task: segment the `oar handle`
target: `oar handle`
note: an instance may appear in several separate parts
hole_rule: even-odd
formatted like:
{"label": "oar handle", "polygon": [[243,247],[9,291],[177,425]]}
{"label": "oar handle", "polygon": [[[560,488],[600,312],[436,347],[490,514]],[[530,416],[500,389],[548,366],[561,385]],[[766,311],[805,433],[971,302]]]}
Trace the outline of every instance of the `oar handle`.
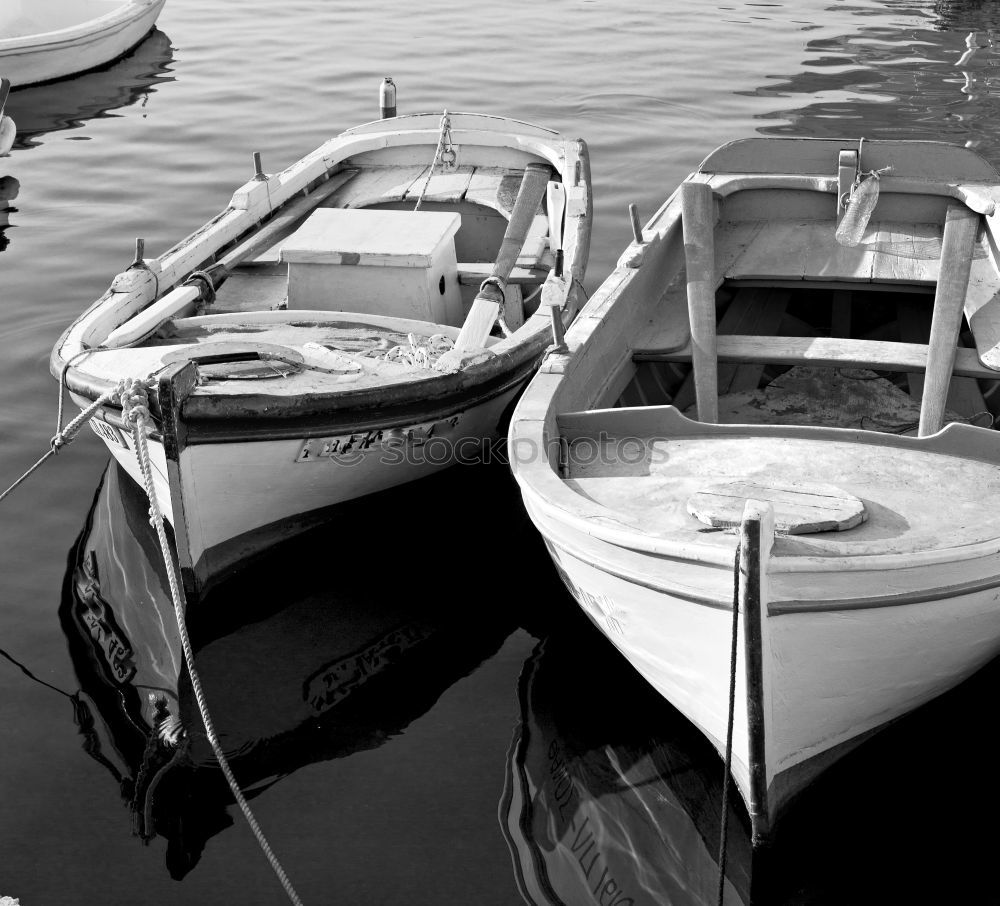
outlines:
{"label": "oar handle", "polygon": [[491,276],[505,283],[514,267],[523,247],[527,235],[546,189],[552,170],[547,165],[536,163],[529,163],[525,169],[517,197],[493,269]]}

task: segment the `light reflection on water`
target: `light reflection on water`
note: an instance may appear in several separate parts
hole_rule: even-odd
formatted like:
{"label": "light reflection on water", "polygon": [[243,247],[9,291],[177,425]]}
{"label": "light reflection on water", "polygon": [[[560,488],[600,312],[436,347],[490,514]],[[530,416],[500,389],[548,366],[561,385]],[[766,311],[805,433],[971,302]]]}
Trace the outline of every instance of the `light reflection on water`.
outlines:
{"label": "light reflection on water", "polygon": [[[129,260],[135,235],[156,255],[217,211],[249,172],[250,150],[261,150],[268,170],[286,166],[336,131],[376,115],[378,81],[390,73],[400,86],[399,109],[475,109],[533,120],[588,139],[593,159],[596,216],[588,286],[598,286],[628,240],[627,203],[649,216],[685,174],[720,143],[751,133],[941,139],[963,143],[1000,163],[995,3],[816,0],[764,3],[574,2],[467,5],[448,0],[410,6],[293,0],[280,8],[255,0],[238,5],[169,0],[156,33],[131,56],[102,72],[13,94],[7,107],[24,132],[0,171],[21,181],[0,259],[0,386],[0,473],[12,478],[44,449],[53,430],[55,389],[45,364],[56,336]],[[281,732],[283,743],[249,743],[246,765],[258,816],[308,902],[355,899],[403,903],[511,903],[519,901],[515,868],[497,820],[515,732],[575,747],[583,770],[609,771],[624,758],[659,771],[643,786],[688,829],[659,842],[675,854],[671,903],[708,902],[720,768],[575,615],[504,476],[460,477],[408,510],[387,508],[398,548],[408,545],[407,519],[422,536],[425,568],[400,558],[371,514],[338,529],[352,538],[364,529],[381,561],[371,574],[373,602],[396,607],[422,579],[440,613],[485,614],[452,649],[419,685],[404,679],[352,721],[331,715]],[[139,712],[125,710],[121,690],[82,668],[86,638],[57,620],[67,555],[84,522],[107,455],[88,437],[3,505],[0,639],[5,650],[58,690],[84,689],[113,771],[79,751],[92,732],[64,698],[0,661],[0,800],[14,820],[0,824],[0,892],[33,903],[275,902],[278,892],[249,835],[227,812],[214,780],[166,787],[204,820],[187,849],[164,832],[138,846],[124,787],[147,753]],[[972,819],[995,810],[984,747],[962,737],[989,709],[990,674],[847,759],[788,818],[763,903],[995,900],[989,875],[991,836],[971,832]],[[296,662],[259,630],[272,627],[302,656],[298,628],[274,613],[305,606],[278,567],[242,596],[259,598],[251,620],[220,631],[208,669],[233,678],[219,705],[244,731],[283,702],[248,684],[258,659],[278,671]],[[472,553],[455,542],[448,500],[486,496],[515,540]],[[604,786],[589,801],[613,816],[618,849],[655,890],[655,843],[627,830],[629,811],[642,797]],[[349,568],[334,536],[301,571],[321,589]],[[733,896],[749,895],[738,874],[746,826],[735,822]],[[669,765],[682,764],[701,798],[678,794]],[[324,623],[331,637],[360,625],[358,612]],[[521,671],[534,672],[538,698],[518,697]],[[125,600],[153,595],[149,578],[124,590]],[[109,714],[137,735],[112,742]],[[976,32],[977,52],[959,68],[969,32]],[[539,829],[515,854],[546,844]],[[253,636],[253,657],[237,643]],[[365,610],[352,574],[356,610]],[[481,520],[466,510],[464,528]]]}

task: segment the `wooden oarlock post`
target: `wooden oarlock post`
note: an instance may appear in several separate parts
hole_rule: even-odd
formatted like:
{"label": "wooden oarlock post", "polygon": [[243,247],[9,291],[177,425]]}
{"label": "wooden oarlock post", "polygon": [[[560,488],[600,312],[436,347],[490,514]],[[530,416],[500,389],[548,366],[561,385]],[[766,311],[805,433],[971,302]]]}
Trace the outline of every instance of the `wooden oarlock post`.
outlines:
{"label": "wooden oarlock post", "polygon": [[770,725],[771,660],[768,627],[768,606],[769,592],[767,572],[775,534],[774,509],[769,502],[749,499],[745,505],[740,530],[739,586],[738,603],[744,619],[744,643],[750,799],[749,816],[751,820],[753,845],[765,843],[770,835],[773,816],[769,800],[769,764],[773,769],[773,761],[768,752],[773,729]]}
{"label": "wooden oarlock post", "polygon": [[692,359],[698,415],[700,422],[718,423],[718,377],[715,292],[714,216],[712,189],[705,183],[685,182],[681,185],[682,219],[687,281],[687,295],[691,337]]}
{"label": "wooden oarlock post", "polygon": [[979,220],[979,215],[960,203],[952,202],[947,211],[942,243],[940,266],[928,347],[928,354],[918,430],[918,436],[926,436],[940,430],[943,424],[947,398],[955,362]]}

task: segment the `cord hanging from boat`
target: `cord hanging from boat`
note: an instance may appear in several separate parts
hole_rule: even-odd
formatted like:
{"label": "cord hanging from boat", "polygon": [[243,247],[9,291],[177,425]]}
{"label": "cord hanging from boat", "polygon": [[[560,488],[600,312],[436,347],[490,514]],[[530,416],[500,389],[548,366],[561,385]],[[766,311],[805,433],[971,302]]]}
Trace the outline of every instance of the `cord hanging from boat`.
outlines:
{"label": "cord hanging from boat", "polygon": [[126,379],[120,386],[120,398],[123,411],[123,422],[131,430],[143,482],[150,504],[150,520],[157,533],[165,565],[182,647],[192,686],[209,742],[232,793],[266,857],[292,903],[296,906],[302,906],[302,902],[265,837],[238,785],[219,742],[207,706],[199,675],[195,667],[193,650],[186,627],[184,595],[179,583],[165,530],[163,517],[158,505],[153,481],[151,464],[146,438],[146,429],[152,427],[146,384],[141,381]]}
{"label": "cord hanging from boat", "polygon": [[719,871],[717,894],[717,906],[723,906],[727,855],[728,813],[733,740],[737,667],[739,606],[741,571],[741,558],[742,546],[739,542],[736,547],[734,562],[734,587],[732,607],[729,695],[725,757],[725,771],[722,795],[718,865]]}
{"label": "cord hanging from boat", "polygon": [[[79,430],[104,406],[115,401],[118,393],[118,387],[99,396],[96,400],[73,419],[64,429],[60,427],[50,441],[50,448],[11,485],[0,494],[0,503],[47,461],[52,456],[58,453],[61,448],[72,442]],[[61,424],[61,408],[60,404],[59,423]]]}
{"label": "cord hanging from boat", "polygon": [[426,192],[436,168],[440,163],[446,170],[454,167],[457,159],[457,155],[452,144],[450,115],[445,109],[440,124],[440,133],[437,148],[422,189],[413,211],[419,211]]}

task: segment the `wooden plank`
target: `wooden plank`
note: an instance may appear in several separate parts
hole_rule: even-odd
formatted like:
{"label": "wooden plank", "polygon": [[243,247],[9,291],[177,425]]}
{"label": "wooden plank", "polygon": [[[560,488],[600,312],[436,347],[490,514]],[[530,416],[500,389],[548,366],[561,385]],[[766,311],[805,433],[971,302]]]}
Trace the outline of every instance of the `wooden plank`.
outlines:
{"label": "wooden plank", "polygon": [[[473,285],[478,287],[482,281],[491,275],[493,270],[493,262],[458,262],[458,281],[463,285]],[[507,281],[508,284],[538,284],[544,281],[548,273],[548,269],[544,267],[532,267],[516,266]]]}
{"label": "wooden plank", "polygon": [[[932,305],[903,297],[898,302],[898,318],[900,338],[904,343],[925,343],[929,337],[932,317]],[[976,379],[956,376],[952,379],[945,409],[967,418],[988,410],[985,400]],[[922,372],[908,372],[909,393],[916,400],[920,400],[923,392],[924,376]]]}
{"label": "wooden plank", "polygon": [[788,534],[807,534],[830,531],[846,531],[862,523],[866,517],[864,503],[857,497],[833,485],[819,482],[787,481],[780,474],[765,472],[754,475],[754,479],[712,483],[701,488],[687,499],[686,511],[708,526],[728,528],[739,525],[747,500],[763,501],[773,505],[776,531]]}
{"label": "wooden plank", "polygon": [[943,424],[947,396],[956,357],[959,332],[961,327],[974,247],[979,224],[979,216],[962,205],[954,203],[949,208],[944,230],[940,269],[931,328],[918,434],[924,437],[939,430]]}
{"label": "wooden plank", "polygon": [[424,165],[409,165],[405,166],[373,167],[362,170],[323,203],[323,207],[340,207],[345,208],[360,207],[403,200],[412,186],[429,168]]}
{"label": "wooden plank", "polygon": [[[790,296],[788,290],[770,290],[762,288],[740,290],[735,296],[719,322],[718,331],[719,335],[772,335],[776,333],[782,322]],[[719,395],[757,389],[763,372],[763,364],[745,364],[741,365],[720,365],[718,369]],[[674,398],[673,405],[682,410],[690,406],[694,399],[694,384],[692,374],[688,374]]]}
{"label": "wooden plank", "polygon": [[523,174],[522,170],[503,168],[478,167],[473,174],[465,194],[466,201],[498,210],[509,219]]}
{"label": "wooden plank", "polygon": [[741,255],[734,261],[727,274],[730,279],[744,279],[749,278],[798,280],[803,278],[806,257],[810,251],[810,244],[813,240],[807,222],[789,221],[776,221],[768,224],[754,236]]}
{"label": "wooden plank", "polygon": [[212,314],[266,310],[273,310],[281,306],[287,296],[287,275],[277,275],[258,274],[251,271],[238,271],[230,276],[217,291],[216,299],[211,308]]}
{"label": "wooden plank", "polygon": [[435,171],[428,182],[425,174],[415,181],[411,187],[407,190],[405,198],[415,203],[423,192],[423,202],[450,203],[456,203],[463,199],[475,172],[476,168],[472,167],[459,167],[454,170],[445,172]]}
{"label": "wooden plank", "polygon": [[[827,280],[831,279],[864,283],[871,282],[876,253],[863,243],[855,247],[842,246],[835,238],[836,222],[832,221],[807,223],[804,236],[805,240],[802,272],[805,280]],[[790,254],[796,254],[795,250],[790,250]]]}
{"label": "wooden plank", "polygon": [[881,221],[874,225],[876,232],[875,246],[876,254],[872,274],[873,282],[899,282],[928,285],[933,285],[937,282],[941,249],[941,228],[938,224]]}
{"label": "wooden plank", "polygon": [[693,357],[693,368],[699,421],[715,423],[718,419],[718,392],[715,291],[717,286],[714,244],[714,215],[712,191],[706,184],[685,182],[681,187],[683,233],[687,281],[687,295]]}
{"label": "wooden plank", "polygon": [[[905,372],[926,370],[928,346],[895,342],[818,337],[732,336],[721,335],[717,338],[719,361],[739,363],[757,362],[783,365],[805,364],[834,367],[865,367],[880,370]],[[974,350],[958,348],[954,372],[958,375],[996,380],[997,374],[980,363]],[[664,352],[648,350],[632,354],[635,361],[665,361],[688,362],[692,359],[689,343],[683,349]]]}

